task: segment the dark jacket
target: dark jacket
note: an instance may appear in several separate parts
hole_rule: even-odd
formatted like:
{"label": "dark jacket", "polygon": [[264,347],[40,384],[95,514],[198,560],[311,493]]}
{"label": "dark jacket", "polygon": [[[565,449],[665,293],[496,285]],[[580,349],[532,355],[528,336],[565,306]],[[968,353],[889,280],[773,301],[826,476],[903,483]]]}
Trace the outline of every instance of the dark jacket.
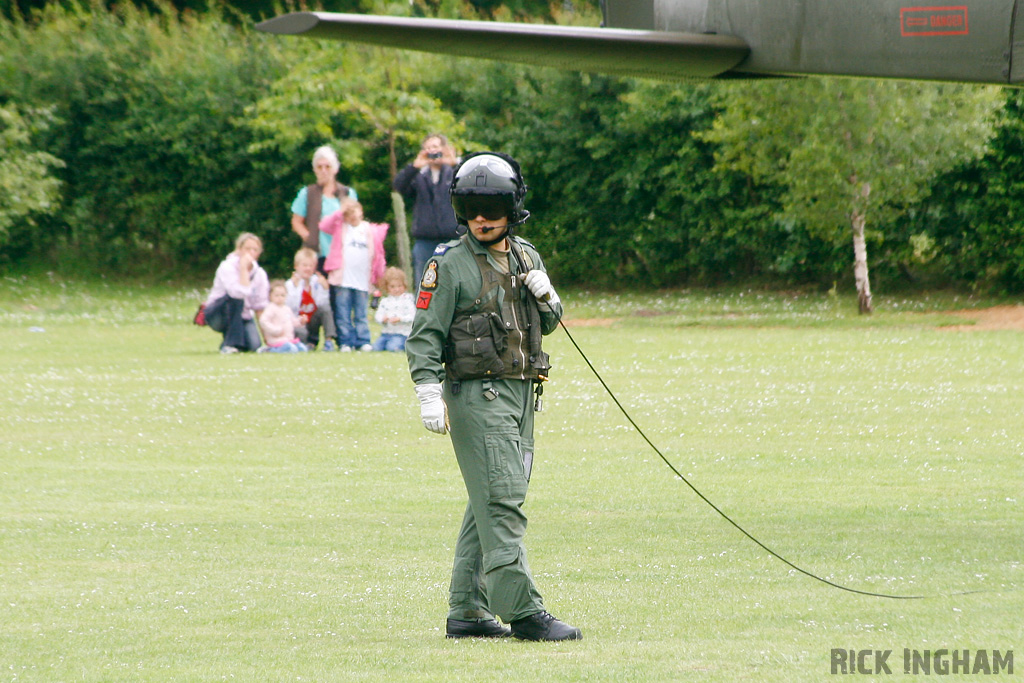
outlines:
{"label": "dark jacket", "polygon": [[445,242],[458,238],[457,230],[458,224],[449,199],[449,188],[453,179],[453,168],[446,165],[441,168],[438,184],[433,183],[429,167],[418,169],[409,164],[397,173],[393,182],[393,188],[403,196],[407,202],[413,201],[413,213],[412,236],[417,239]]}

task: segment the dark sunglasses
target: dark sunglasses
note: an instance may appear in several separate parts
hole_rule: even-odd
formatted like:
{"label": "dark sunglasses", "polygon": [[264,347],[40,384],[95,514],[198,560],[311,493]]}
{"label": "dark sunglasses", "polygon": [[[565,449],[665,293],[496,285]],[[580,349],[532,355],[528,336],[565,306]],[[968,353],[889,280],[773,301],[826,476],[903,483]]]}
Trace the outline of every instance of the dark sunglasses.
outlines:
{"label": "dark sunglasses", "polygon": [[453,195],[452,200],[453,208],[459,217],[464,220],[473,220],[479,216],[490,221],[497,220],[510,215],[512,199],[510,195]]}

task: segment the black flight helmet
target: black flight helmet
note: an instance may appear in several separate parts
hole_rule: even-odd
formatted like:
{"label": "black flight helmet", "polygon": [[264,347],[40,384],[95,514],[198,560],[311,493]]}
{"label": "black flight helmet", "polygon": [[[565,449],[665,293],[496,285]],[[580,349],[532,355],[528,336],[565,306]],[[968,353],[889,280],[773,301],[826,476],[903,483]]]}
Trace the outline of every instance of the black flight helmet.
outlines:
{"label": "black flight helmet", "polygon": [[524,183],[518,163],[510,156],[497,152],[478,152],[467,155],[454,172],[454,179],[450,187],[450,200],[459,224],[465,226],[468,220],[481,216],[489,220],[497,220],[504,216],[508,218],[508,229],[524,223],[530,214],[522,207],[528,187]]}

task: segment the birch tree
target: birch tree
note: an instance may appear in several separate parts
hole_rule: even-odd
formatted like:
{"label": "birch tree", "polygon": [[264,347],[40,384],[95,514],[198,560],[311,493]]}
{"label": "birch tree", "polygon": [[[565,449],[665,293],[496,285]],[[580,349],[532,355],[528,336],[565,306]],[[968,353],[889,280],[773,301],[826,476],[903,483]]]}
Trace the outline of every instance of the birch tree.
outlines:
{"label": "birch tree", "polygon": [[847,233],[852,239],[859,310],[862,314],[873,310],[868,263],[868,227],[884,226],[912,203],[922,199],[935,175],[980,156],[993,132],[995,115],[1001,101],[996,88],[892,81],[818,78],[782,81],[775,80],[724,86],[715,98],[722,110],[704,139],[717,143],[716,168],[741,170],[755,179],[785,188],[779,221],[797,221],[828,238],[839,240]]}

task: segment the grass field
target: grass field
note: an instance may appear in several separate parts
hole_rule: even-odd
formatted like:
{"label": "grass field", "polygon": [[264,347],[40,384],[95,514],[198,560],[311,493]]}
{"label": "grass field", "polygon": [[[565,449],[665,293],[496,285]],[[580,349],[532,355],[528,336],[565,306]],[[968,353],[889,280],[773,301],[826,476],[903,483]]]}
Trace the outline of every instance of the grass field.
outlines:
{"label": "grass field", "polygon": [[826,681],[833,648],[891,650],[890,675],[859,675],[856,680],[927,680],[903,671],[902,649],[1015,650],[1014,674],[948,676],[943,680],[1015,680],[1024,675],[1024,332],[940,330],[960,319],[950,311],[985,304],[954,296],[878,299],[876,316],[860,318],[852,298],[742,291],[606,295],[564,292],[573,335],[642,427],[689,480],[756,537],[800,566],[851,588],[927,598],[895,601],[842,592],[796,573],[737,533],[680,482],[626,423],[559,329],[549,341],[555,367],[537,427],[538,453],[528,502],[530,563],[550,611],[584,630],[582,643],[447,642],[443,632],[452,548],[466,499],[449,441],[423,430],[403,356],[378,354],[218,355],[215,334],[188,324],[200,292],[7,277],[0,284],[0,681]]}

